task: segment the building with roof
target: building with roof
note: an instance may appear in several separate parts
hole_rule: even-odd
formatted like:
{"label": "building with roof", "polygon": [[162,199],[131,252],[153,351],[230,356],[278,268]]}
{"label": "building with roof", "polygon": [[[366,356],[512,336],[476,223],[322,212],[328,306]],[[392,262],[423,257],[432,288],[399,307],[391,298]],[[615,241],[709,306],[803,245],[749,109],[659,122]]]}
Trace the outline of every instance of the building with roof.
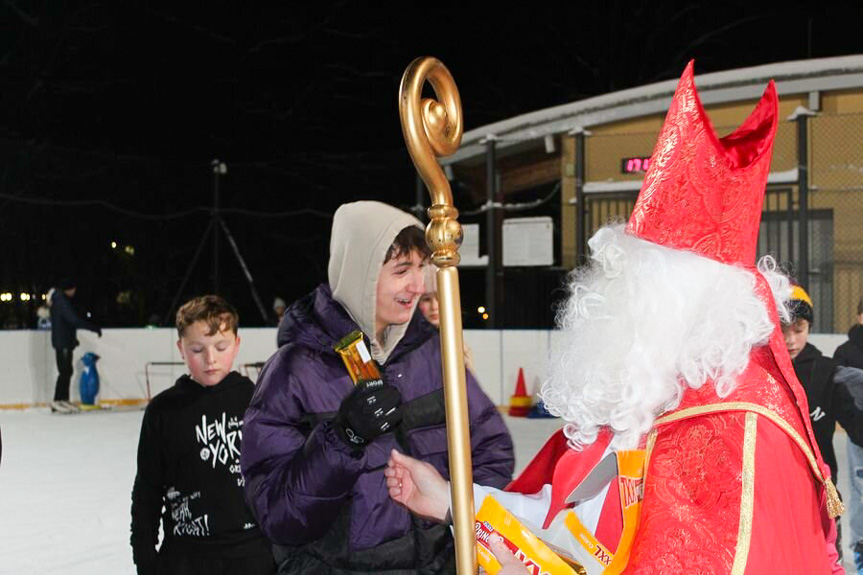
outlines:
{"label": "building with roof", "polygon": [[[628,219],[678,80],[674,79],[599,96],[514,117],[466,132],[459,152],[441,161],[461,198],[483,207],[469,214],[477,217],[491,262],[485,272],[487,309],[502,311],[510,308],[516,292],[520,305],[524,298],[548,306],[553,298],[536,290],[549,289],[586,254],[586,240],[604,222]],[[771,253],[810,291],[816,306],[815,332],[845,332],[854,318],[858,300],[863,296],[863,54],[765,65],[695,76],[701,100],[719,136],[732,132],[750,114],[770,79],[775,80],[780,100],[780,116],[760,232],[759,255]],[[538,269],[527,275],[502,266],[500,229],[505,219],[540,214],[551,216],[555,224],[553,269],[559,272],[537,282]],[[497,327],[518,327],[517,314]],[[537,322],[528,318],[525,325],[538,326],[548,319]],[[508,278],[521,276],[524,281],[508,282]]]}

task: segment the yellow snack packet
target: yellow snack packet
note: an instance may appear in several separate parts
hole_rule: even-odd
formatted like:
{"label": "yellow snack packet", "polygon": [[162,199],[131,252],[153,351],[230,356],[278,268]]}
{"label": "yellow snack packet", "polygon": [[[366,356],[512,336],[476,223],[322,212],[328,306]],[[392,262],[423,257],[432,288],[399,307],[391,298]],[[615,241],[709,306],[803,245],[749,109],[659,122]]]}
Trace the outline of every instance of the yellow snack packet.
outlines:
{"label": "yellow snack packet", "polygon": [[[485,499],[476,520],[477,552],[479,563],[490,573],[495,574],[501,567],[488,547],[488,537],[495,532],[502,536],[508,547],[527,567],[532,574],[583,573],[590,575],[618,575],[626,568],[638,525],[643,494],[643,481],[645,454],[644,450],[618,451],[602,459],[566,500],[574,503],[595,497],[611,480],[618,483],[623,526],[617,549],[611,550],[601,544],[590,530],[585,527],[573,509],[569,508],[559,512],[546,530],[519,520],[490,496]],[[549,552],[557,561],[548,559]]]}
{"label": "yellow snack packet", "polygon": [[575,575],[577,572],[565,562],[538,538],[522,525],[517,518],[492,497],[487,496],[476,516],[475,525],[477,544],[477,556],[480,566],[491,575],[496,575],[502,568],[489,547],[489,537],[496,533],[501,536],[505,545],[512,551],[516,558],[523,562],[531,575]]}
{"label": "yellow snack packet", "polygon": [[343,338],[334,346],[334,350],[340,355],[354,384],[361,382],[377,380],[381,379],[381,375],[377,365],[372,358],[363,338],[363,334],[360,330],[355,330]]}

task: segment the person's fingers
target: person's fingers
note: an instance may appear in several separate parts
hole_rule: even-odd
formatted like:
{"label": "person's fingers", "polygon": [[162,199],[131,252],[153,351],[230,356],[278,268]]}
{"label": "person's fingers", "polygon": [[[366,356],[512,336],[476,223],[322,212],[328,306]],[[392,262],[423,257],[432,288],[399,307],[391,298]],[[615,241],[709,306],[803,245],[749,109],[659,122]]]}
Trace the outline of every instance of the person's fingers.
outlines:
{"label": "person's fingers", "polygon": [[427,463],[402,454],[394,451],[393,457],[398,477],[411,477],[422,481],[422,477],[427,479],[433,476],[439,476],[439,474],[431,465]]}
{"label": "person's fingers", "polygon": [[410,464],[415,460],[393,449],[391,452],[391,458],[396,466],[401,465],[406,467],[410,467]]}
{"label": "person's fingers", "polygon": [[406,475],[406,470],[402,467],[394,467],[392,468],[388,468],[384,470],[385,477],[390,478],[395,478],[399,480],[403,480]]}
{"label": "person's fingers", "polygon": [[502,567],[513,566],[523,566],[522,562],[515,558],[513,554],[506,545],[503,540],[499,535],[495,534],[489,538],[490,548],[496,558],[500,563]]}
{"label": "person's fingers", "polygon": [[403,454],[395,450],[393,450],[391,455],[394,462],[394,466],[397,470],[401,466],[409,473],[416,469],[420,468],[425,463],[423,462]]}

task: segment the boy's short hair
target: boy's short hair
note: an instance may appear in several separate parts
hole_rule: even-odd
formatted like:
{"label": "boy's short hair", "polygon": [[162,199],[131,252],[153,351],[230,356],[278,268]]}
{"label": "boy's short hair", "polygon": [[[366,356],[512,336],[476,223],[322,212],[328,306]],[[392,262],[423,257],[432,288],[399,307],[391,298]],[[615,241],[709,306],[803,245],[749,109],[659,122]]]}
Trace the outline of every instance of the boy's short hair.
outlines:
{"label": "boy's short hair", "polygon": [[863,297],[861,297],[858,302],[857,309],[857,315],[863,315]]}
{"label": "boy's short hair", "polygon": [[219,295],[207,295],[194,298],[180,307],[176,315],[176,325],[179,337],[183,337],[186,328],[199,321],[205,322],[209,328],[207,335],[211,336],[220,331],[232,331],[236,336],[238,329],[238,314],[235,308]]}
{"label": "boy's short hair", "polygon": [[424,260],[431,256],[431,250],[426,241],[424,231],[420,228],[412,225],[401,230],[394,240],[387,252],[385,257],[384,264],[395,258],[409,254],[413,251],[417,251]]}

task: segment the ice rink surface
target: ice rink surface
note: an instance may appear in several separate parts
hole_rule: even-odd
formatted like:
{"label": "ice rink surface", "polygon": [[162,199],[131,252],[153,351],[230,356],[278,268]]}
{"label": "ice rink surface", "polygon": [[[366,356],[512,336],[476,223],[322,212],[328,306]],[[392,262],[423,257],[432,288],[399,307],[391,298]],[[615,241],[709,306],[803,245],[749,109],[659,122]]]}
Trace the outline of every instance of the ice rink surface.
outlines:
{"label": "ice rink surface", "polygon": [[[135,573],[129,544],[130,496],[135,470],[135,454],[143,411],[109,411],[63,416],[50,414],[46,408],[22,411],[0,411],[3,451],[0,466],[0,575],[119,575]],[[506,417],[506,421],[516,445],[517,469],[521,469],[544,442],[560,425],[560,420],[532,420]],[[840,471],[840,491],[848,493],[845,453],[845,433],[839,432],[834,436]],[[847,518],[843,518],[843,532],[848,533]]]}

